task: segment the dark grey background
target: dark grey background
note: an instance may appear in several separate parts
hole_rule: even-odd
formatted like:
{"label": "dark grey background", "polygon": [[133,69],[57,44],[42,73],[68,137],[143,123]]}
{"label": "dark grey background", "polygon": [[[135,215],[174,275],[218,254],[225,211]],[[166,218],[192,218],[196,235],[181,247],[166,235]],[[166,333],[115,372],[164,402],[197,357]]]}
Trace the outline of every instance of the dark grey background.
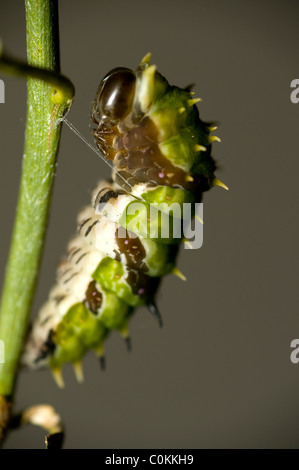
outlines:
{"label": "dark grey background", "polygon": [[[186,0],[109,2],[64,0],[60,2],[61,70],[72,79],[76,88],[76,98],[68,119],[85,134],[89,133],[89,109],[100,79],[111,68],[122,65],[134,68],[147,51],[152,51],[152,60],[171,83],[183,86],[194,81],[196,94],[204,99],[199,107],[202,119],[220,121],[218,133],[223,143],[214,145],[214,156],[219,163],[218,177],[231,187],[229,193],[217,187],[205,195],[204,203],[204,245],[199,251],[182,250],[178,265],[188,278],[187,284],[172,276],[165,277],[159,296],[159,305],[164,317],[165,326],[161,331],[145,309],[139,309],[131,323],[133,350],[130,355],[116,333],[107,342],[107,372],[101,372],[94,356],[90,353],[84,358],[85,381],[83,385],[76,384],[70,365],[64,368],[66,388],[59,391],[48,371],[20,374],[16,397],[16,409],[43,402],[53,404],[62,415],[66,426],[66,448],[299,448],[299,366],[290,362],[290,341],[299,336],[298,291],[298,120],[299,106],[290,102],[290,82],[298,76],[298,29],[299,3],[295,1],[220,1]],[[109,168],[65,127],[62,136],[49,229],[33,315],[45,299],[55,277],[55,266],[75,228],[76,213],[89,201],[90,193],[97,180],[109,176]],[[1,141],[0,184],[1,235],[0,257],[2,281],[12,227],[20,173],[26,110],[26,84],[20,79],[4,77],[6,86],[6,103],[0,105],[0,137]],[[8,50],[16,56],[25,59],[25,31],[23,1],[0,2],[0,34]],[[30,427],[9,435],[5,448],[43,448],[43,431]]]}

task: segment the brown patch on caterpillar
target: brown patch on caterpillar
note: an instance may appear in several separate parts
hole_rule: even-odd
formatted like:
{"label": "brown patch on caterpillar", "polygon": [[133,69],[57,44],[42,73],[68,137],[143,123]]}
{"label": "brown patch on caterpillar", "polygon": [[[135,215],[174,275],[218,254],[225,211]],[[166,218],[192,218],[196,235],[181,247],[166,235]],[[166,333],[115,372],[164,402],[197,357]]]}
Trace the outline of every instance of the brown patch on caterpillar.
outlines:
{"label": "brown patch on caterpillar", "polygon": [[160,282],[160,277],[150,277],[143,273],[143,272],[132,269],[128,269],[128,274],[126,280],[131,287],[134,294],[139,296],[147,300],[152,300],[155,294],[157,289]]}
{"label": "brown patch on caterpillar", "polygon": [[[194,175],[189,175],[183,170],[172,164],[162,153],[159,146],[159,132],[153,121],[147,116],[133,127],[121,133],[120,126],[113,128],[114,132],[114,145],[111,137],[110,128],[108,134],[104,132],[105,124],[101,124],[98,129],[92,131],[99,149],[113,161],[115,168],[118,172],[125,170],[127,174],[139,181],[149,181],[159,185],[174,187],[180,187],[190,191],[199,191],[202,183],[202,176]],[[128,175],[125,179],[129,182]],[[129,183],[133,186],[133,181]]]}
{"label": "brown patch on caterpillar", "polygon": [[92,313],[97,314],[102,304],[103,298],[103,297],[102,293],[97,290],[96,285],[96,281],[91,281],[87,287],[85,300],[84,302],[86,306]]}
{"label": "brown patch on caterpillar", "polygon": [[48,356],[53,354],[55,350],[56,346],[55,341],[54,343],[54,338],[55,332],[51,329],[50,328],[47,339],[39,351],[39,355],[37,357],[34,362],[36,363],[44,359]]}
{"label": "brown patch on caterpillar", "polygon": [[97,129],[93,129],[91,132],[94,137],[95,137],[97,145],[100,150],[104,155],[109,160],[113,161],[115,154],[116,149],[113,146],[114,140],[118,133],[118,127],[116,126],[112,128],[106,128],[104,124],[100,124]]}
{"label": "brown patch on caterpillar", "polygon": [[163,185],[171,187],[181,187],[190,191],[195,191],[199,184],[199,177],[193,177],[193,181],[188,181],[186,172],[171,163],[162,153],[159,146],[159,132],[155,124],[147,115],[140,123],[133,128],[128,130],[124,135],[122,139],[124,150],[116,154],[114,163],[117,169],[121,169],[126,168],[127,171],[143,181],[151,181],[159,185]]}
{"label": "brown patch on caterpillar", "polygon": [[[128,267],[132,268],[138,271],[147,271],[148,269],[146,265],[143,260],[144,260],[146,256],[146,252],[144,248],[140,239],[134,235],[134,238],[128,230],[125,231],[125,237],[118,237],[118,227],[115,232],[115,237],[118,248],[120,253],[125,255],[126,259],[126,263]],[[120,261],[120,256],[117,260]]]}

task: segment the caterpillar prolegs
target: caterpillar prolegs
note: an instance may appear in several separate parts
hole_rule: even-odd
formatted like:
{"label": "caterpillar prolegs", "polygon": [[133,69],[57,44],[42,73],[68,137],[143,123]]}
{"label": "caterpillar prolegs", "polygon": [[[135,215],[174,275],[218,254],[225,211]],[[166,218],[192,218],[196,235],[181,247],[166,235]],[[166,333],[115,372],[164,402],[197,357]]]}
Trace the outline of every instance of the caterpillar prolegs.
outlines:
{"label": "caterpillar prolegs", "polygon": [[[181,273],[175,266],[177,252],[183,239],[183,230],[177,236],[173,236],[175,222],[179,221],[179,229],[185,222],[182,209],[187,205],[191,208],[191,217],[194,217],[195,207],[202,199],[202,194],[216,184],[225,187],[214,175],[216,166],[211,154],[211,143],[219,139],[210,133],[216,128],[201,121],[196,105],[198,101],[188,87],[184,89],[169,84],[150,62],[149,53],[141,62],[135,72],[127,68],[119,67],[112,70],[101,81],[92,107],[91,116],[94,127],[92,131],[97,147],[112,164],[113,169],[111,181],[101,181],[95,189],[90,206],[82,210],[78,217],[78,233],[69,243],[66,257],[58,267],[56,284],[50,292],[48,300],[42,307],[32,326],[23,356],[23,364],[31,368],[50,367],[59,386],[63,385],[61,369],[64,364],[70,362],[74,364],[77,378],[82,380],[81,359],[88,350],[93,349],[104,366],[104,343],[111,330],[117,330],[130,345],[128,322],[136,307],[146,304],[162,325],[162,320],[155,302],[155,295],[162,277],[170,273]],[[169,229],[165,235],[166,224]]]}

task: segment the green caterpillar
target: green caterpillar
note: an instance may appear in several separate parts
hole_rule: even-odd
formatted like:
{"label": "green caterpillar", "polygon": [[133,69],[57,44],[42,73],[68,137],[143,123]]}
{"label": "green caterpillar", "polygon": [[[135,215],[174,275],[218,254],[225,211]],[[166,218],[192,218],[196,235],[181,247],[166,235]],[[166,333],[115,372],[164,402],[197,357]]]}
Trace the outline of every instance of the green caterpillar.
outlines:
{"label": "green caterpillar", "polygon": [[217,185],[227,187],[214,176],[216,167],[211,155],[211,143],[220,139],[210,133],[216,128],[201,121],[196,104],[199,100],[193,98],[189,88],[183,89],[169,84],[150,62],[150,53],[143,59],[135,72],[121,67],[114,69],[104,77],[98,89],[91,113],[91,118],[96,127],[92,131],[97,147],[113,165],[112,181],[100,181],[93,194],[91,204],[78,215],[78,233],[69,243],[67,256],[58,267],[57,282],[35,320],[24,351],[23,364],[31,368],[50,367],[59,386],[63,386],[62,367],[65,363],[73,362],[78,380],[82,380],[81,358],[89,350],[93,348],[104,368],[104,343],[111,330],[117,330],[130,345],[128,322],[136,307],[146,304],[162,325],[162,319],[155,303],[155,296],[162,276],[171,273],[181,275],[175,264],[177,252],[183,239],[184,209],[188,204],[192,218],[195,214],[195,205],[202,200],[202,193]]}

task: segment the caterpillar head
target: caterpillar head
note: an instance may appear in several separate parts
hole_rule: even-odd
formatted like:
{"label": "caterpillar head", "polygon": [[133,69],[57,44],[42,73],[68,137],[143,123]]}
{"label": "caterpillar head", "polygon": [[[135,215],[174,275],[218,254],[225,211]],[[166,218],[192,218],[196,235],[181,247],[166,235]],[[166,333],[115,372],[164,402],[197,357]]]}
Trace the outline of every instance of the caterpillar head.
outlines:
{"label": "caterpillar head", "polygon": [[136,77],[133,71],[128,68],[118,67],[110,71],[102,80],[98,88],[97,94],[93,105],[92,116],[95,117],[101,121],[104,121],[106,125],[114,125],[125,118],[131,111],[135,92]]}
{"label": "caterpillar head", "polygon": [[118,67],[113,69],[108,73],[104,77],[100,83],[92,108],[91,116],[93,121],[106,127],[112,127],[119,123],[132,113],[131,120],[135,122],[143,117],[148,111],[157,97],[167,89],[167,81],[160,74],[156,72],[156,66],[149,63],[151,54],[147,54],[141,62],[135,72],[129,68],[123,67]]}

